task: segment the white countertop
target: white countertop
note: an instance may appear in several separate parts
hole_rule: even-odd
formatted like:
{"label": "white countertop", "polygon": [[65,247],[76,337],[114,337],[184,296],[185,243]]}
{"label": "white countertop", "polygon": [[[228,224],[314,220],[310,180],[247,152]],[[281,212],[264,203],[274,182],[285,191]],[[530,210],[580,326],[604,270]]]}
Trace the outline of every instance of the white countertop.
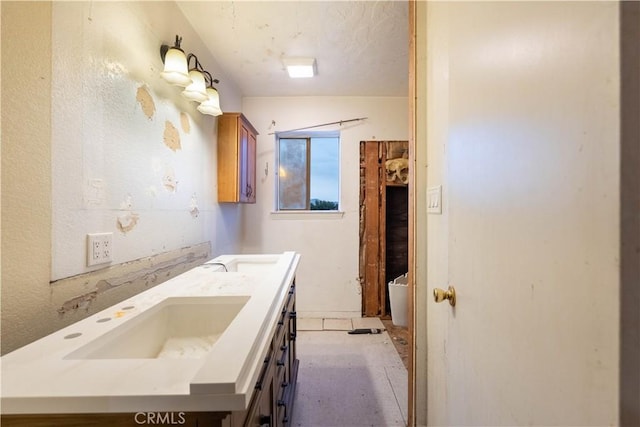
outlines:
{"label": "white countertop", "polygon": [[[2,414],[50,413],[87,413],[161,411],[223,411],[247,409],[275,325],[297,267],[299,256],[292,251],[276,255],[229,255],[221,256],[172,279],[4,356],[0,359],[2,374],[1,394]],[[196,359],[120,358],[70,358],[70,354],[80,351],[95,340],[171,297],[235,296],[250,296],[246,303],[207,354]],[[268,268],[227,273],[216,262],[228,263],[262,257],[277,257],[277,261]]]}

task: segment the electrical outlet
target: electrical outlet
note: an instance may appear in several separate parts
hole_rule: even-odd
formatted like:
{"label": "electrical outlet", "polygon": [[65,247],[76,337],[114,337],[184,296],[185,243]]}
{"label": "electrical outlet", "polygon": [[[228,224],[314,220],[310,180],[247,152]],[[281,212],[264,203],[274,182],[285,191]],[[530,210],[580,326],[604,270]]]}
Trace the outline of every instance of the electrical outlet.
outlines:
{"label": "electrical outlet", "polygon": [[91,233],[87,235],[87,266],[90,266],[112,262],[112,241],[113,233]]}

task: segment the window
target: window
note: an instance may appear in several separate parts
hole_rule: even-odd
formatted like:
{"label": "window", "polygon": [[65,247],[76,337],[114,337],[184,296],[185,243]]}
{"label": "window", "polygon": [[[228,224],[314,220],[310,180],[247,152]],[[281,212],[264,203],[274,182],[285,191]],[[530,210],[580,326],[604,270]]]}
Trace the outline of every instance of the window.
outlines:
{"label": "window", "polygon": [[295,134],[279,135],[278,139],[277,210],[281,211],[290,210],[338,210],[339,204],[339,135],[332,131],[331,133]]}

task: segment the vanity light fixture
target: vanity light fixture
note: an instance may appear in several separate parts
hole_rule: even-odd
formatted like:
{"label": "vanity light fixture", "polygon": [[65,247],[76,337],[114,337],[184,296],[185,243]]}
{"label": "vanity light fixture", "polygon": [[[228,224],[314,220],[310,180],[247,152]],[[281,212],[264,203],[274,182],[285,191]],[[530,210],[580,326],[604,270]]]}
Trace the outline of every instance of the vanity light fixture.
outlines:
{"label": "vanity light fixture", "polygon": [[207,100],[201,103],[197,108],[202,114],[206,114],[214,116],[218,116],[222,114],[222,111],[219,104],[219,95],[217,89],[213,87],[213,83],[219,83],[219,80],[213,79],[209,73],[205,71],[204,73],[207,78],[209,82],[209,86],[205,89],[208,96]]}
{"label": "vanity light fixture", "polygon": [[184,52],[180,47],[182,38],[176,35],[175,44],[172,48],[167,45],[161,45],[161,56],[164,63],[164,68],[161,75],[165,80],[171,84],[183,87],[187,86],[191,83],[191,79],[188,74],[188,67],[187,58]]}
{"label": "vanity light fixture", "polygon": [[309,78],[315,76],[317,73],[317,69],[316,62],[315,58],[295,57],[297,58],[283,58],[283,62],[287,70],[289,77],[294,78]]}
{"label": "vanity light fixture", "polygon": [[213,79],[210,73],[205,70],[195,54],[189,53],[187,56],[180,47],[183,38],[176,34],[175,44],[172,48],[167,45],[162,45],[160,49],[161,57],[164,64],[164,69],[161,75],[166,81],[174,85],[184,87],[182,94],[186,99],[201,103],[197,108],[201,113],[216,116],[221,115],[222,111],[220,108],[218,91],[213,86],[214,83],[219,83],[219,79]]}

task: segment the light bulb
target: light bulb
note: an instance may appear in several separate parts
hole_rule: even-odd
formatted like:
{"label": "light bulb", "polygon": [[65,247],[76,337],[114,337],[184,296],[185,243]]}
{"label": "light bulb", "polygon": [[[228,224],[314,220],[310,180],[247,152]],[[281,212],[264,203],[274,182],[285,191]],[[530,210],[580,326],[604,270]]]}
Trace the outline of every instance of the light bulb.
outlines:
{"label": "light bulb", "polygon": [[200,71],[196,69],[189,70],[189,76],[192,81],[192,83],[186,87],[182,94],[186,98],[193,101],[200,102],[206,101],[208,98],[204,76]]}
{"label": "light bulb", "polygon": [[164,60],[164,71],[160,74],[166,81],[174,85],[185,87],[192,83],[192,81],[188,73],[188,68],[186,56],[182,50],[176,47],[171,47],[166,53]]}
{"label": "light bulb", "polygon": [[208,99],[201,103],[197,108],[202,114],[206,114],[214,116],[218,116],[222,114],[219,104],[219,95],[217,90],[213,87],[209,87],[205,90],[208,95]]}

